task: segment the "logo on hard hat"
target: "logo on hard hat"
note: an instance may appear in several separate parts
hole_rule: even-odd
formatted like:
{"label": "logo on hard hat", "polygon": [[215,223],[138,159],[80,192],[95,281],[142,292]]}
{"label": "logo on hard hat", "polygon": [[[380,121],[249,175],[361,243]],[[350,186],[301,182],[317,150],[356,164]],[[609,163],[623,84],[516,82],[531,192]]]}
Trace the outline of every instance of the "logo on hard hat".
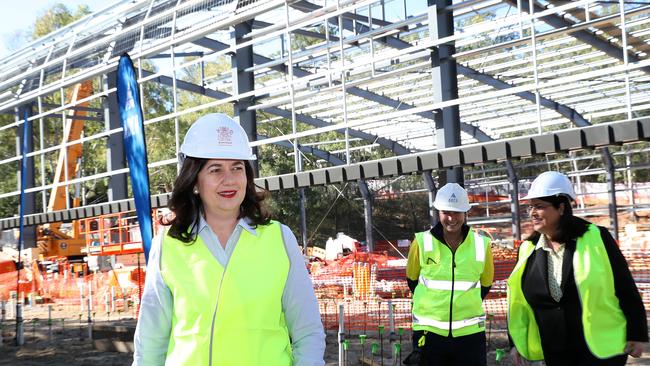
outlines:
{"label": "logo on hard hat", "polygon": [[448,202],[451,203],[457,203],[458,201],[458,200],[454,193],[453,192],[449,198]]}
{"label": "logo on hard hat", "polygon": [[234,131],[231,129],[227,127],[221,127],[217,129],[217,136],[218,144],[221,145],[232,146],[232,138]]}

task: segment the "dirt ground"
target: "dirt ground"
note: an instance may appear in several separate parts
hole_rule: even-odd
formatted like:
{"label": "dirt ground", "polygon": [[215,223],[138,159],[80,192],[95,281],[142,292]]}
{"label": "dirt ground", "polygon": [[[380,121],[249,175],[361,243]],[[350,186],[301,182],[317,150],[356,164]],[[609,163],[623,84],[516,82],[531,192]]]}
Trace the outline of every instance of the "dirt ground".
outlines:
{"label": "dirt ground", "polygon": [[[87,339],[87,325],[85,321],[79,322],[70,321],[69,324],[53,326],[51,337],[48,327],[33,327],[31,322],[26,322],[25,335],[26,341],[23,347],[14,347],[13,329],[6,329],[14,323],[5,323],[3,331],[3,344],[0,348],[0,366],[13,366],[17,365],[34,366],[71,366],[75,365],[104,366],[117,366],[130,365],[132,361],[132,353],[102,352],[95,349],[92,342]],[[358,335],[350,335],[350,345],[346,357],[345,365],[369,365],[374,361],[374,365],[395,366],[400,365],[402,360],[410,351],[410,339],[404,338],[402,342],[402,357],[392,357],[393,348],[388,340],[384,340],[384,352],[385,356],[382,363],[377,355],[372,357],[370,344],[378,340],[373,338],[368,338],[362,351]],[[505,336],[501,334],[491,335],[488,356],[488,365],[511,365],[510,361],[507,356],[497,363],[495,348],[505,348],[506,344]],[[327,336],[326,365],[333,366],[338,365],[338,356],[337,337],[336,333],[330,331]],[[629,359],[628,365],[650,365],[650,348],[646,346],[646,351],[641,359]],[[126,320],[118,323],[126,324],[135,323],[131,320]],[[362,352],[366,362],[361,363]]]}

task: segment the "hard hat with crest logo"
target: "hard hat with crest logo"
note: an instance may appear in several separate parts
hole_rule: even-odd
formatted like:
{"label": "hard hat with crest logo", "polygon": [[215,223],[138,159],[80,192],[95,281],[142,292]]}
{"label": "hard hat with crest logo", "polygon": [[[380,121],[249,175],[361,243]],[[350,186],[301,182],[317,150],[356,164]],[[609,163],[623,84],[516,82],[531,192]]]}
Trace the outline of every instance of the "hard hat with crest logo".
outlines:
{"label": "hard hat with crest logo", "polygon": [[179,159],[181,162],[187,157],[212,159],[256,160],[256,157],[252,152],[248,138],[244,129],[235,121],[227,115],[219,113],[214,113],[205,115],[200,118],[190,127],[185,136],[179,152]]}

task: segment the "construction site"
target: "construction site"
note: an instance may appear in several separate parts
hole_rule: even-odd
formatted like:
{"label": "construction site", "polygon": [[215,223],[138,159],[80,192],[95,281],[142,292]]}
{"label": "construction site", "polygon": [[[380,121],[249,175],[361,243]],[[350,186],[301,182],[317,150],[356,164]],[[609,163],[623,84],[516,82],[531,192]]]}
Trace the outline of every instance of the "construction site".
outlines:
{"label": "construction site", "polygon": [[[0,61],[0,355],[0,365],[127,365],[132,363],[133,340],[147,267],[119,112],[116,76],[120,56],[128,52],[135,68],[143,114],[153,233],[161,233],[174,180],[180,169],[177,155],[187,129],[203,114],[218,112],[233,116],[245,130],[256,154],[255,184],[270,194],[266,202],[272,219],[285,223],[297,237],[313,284],[327,338],[326,365],[400,365],[412,348],[413,297],[406,281],[407,255],[416,233],[429,229],[439,220],[433,204],[438,188],[449,182],[461,183],[469,194],[468,226],[490,239],[495,281],[483,303],[489,365],[509,365],[506,282],[517,262],[517,249],[534,232],[524,198],[538,174],[551,169],[568,175],[576,194],[572,214],[608,229],[624,256],[648,313],[650,309],[650,23],[650,1],[483,0],[118,0],[28,45]],[[643,356],[628,360],[628,364],[650,365],[650,349],[646,342]]]}

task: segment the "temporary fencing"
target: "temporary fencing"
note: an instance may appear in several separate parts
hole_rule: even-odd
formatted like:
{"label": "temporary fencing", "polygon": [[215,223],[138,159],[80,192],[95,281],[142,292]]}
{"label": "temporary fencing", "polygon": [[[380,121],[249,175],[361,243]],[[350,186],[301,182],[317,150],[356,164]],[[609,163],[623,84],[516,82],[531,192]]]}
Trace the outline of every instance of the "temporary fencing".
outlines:
{"label": "temporary fencing", "polygon": [[[347,332],[358,332],[377,331],[381,325],[388,332],[396,332],[399,328],[411,329],[411,294],[406,281],[406,260],[400,256],[392,256],[385,250],[380,252],[365,253],[359,252],[350,254],[338,260],[325,264],[319,263],[311,266],[311,274],[324,326],[330,330],[339,328],[339,305],[343,304],[345,328]],[[516,259],[516,249],[494,246],[492,249],[494,261],[495,274],[493,286],[484,304],[486,313],[493,329],[504,329],[507,308],[506,297],[506,280],[514,267]],[[398,249],[393,250],[394,255]]]}
{"label": "temporary fencing", "polygon": [[[377,331],[382,327],[388,332],[396,332],[399,328],[410,329],[412,298],[406,282],[406,260],[400,257],[389,255],[387,251],[368,253],[352,253],[336,261],[325,264],[319,263],[311,266],[311,274],[324,326],[329,330],[338,329],[340,312],[339,305],[343,305],[343,316],[346,333],[365,333],[369,331]],[[497,331],[506,329],[507,303],[506,281],[516,264],[517,252],[515,248],[492,244],[492,250],[494,265],[494,279],[492,287],[487,297],[483,302],[486,318],[486,328]],[[647,250],[638,247],[638,242],[634,242],[634,249],[629,238],[620,244],[622,252],[627,260],[632,275],[640,292],[646,309],[650,309],[650,262],[648,258]]]}
{"label": "temporary fencing", "polygon": [[[341,314],[346,332],[364,334],[384,329],[389,335],[410,328],[412,299],[406,280],[406,253],[409,247],[385,246],[378,252],[353,252],[334,261],[319,261],[310,263],[310,271],[324,326],[329,330],[339,329]],[[87,313],[89,309],[97,316],[106,317],[131,314],[135,318],[139,298],[138,283],[144,283],[144,269],[138,270],[136,253],[117,257],[123,264],[106,272],[89,273],[83,264],[62,262],[49,264],[49,269],[28,266],[22,270],[19,291],[16,290],[16,271],[0,273],[0,300],[6,300],[9,309],[22,298],[26,305],[40,302],[57,304],[57,308],[68,313]],[[505,330],[507,309],[506,290],[506,281],[515,265],[517,253],[515,248],[492,244],[492,251],[494,262],[494,280],[490,293],[483,302],[487,321],[486,327],[491,330]],[[650,309],[650,263],[647,250],[650,245],[650,231],[622,234],[621,249],[628,262],[630,270],[640,292],[646,309]]]}

